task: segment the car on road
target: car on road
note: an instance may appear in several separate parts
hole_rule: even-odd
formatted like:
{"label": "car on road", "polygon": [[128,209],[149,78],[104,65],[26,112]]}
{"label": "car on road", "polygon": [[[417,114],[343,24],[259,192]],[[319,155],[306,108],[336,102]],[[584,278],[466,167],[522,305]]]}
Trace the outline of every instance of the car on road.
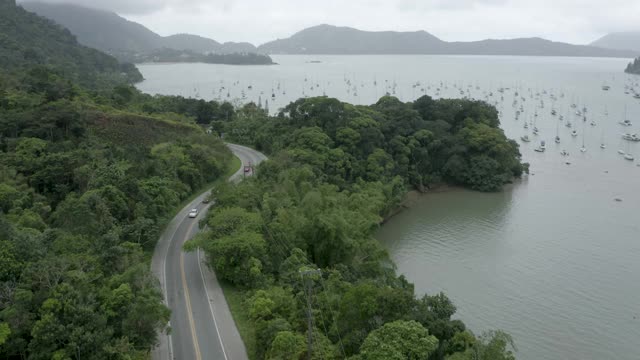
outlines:
{"label": "car on road", "polygon": [[188,215],[189,218],[196,218],[198,214],[198,209],[194,208],[192,209],[191,209]]}
{"label": "car on road", "polygon": [[250,173],[251,171],[252,170],[250,165],[246,165],[248,166],[244,166],[244,172],[246,173]]}

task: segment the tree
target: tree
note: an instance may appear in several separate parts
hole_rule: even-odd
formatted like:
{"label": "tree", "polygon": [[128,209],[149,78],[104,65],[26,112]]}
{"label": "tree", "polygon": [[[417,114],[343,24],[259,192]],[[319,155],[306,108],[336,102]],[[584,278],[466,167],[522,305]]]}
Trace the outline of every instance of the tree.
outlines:
{"label": "tree", "polygon": [[235,233],[244,231],[257,232],[261,230],[262,224],[262,220],[259,214],[251,212],[239,207],[230,207],[226,208],[218,208],[209,216],[207,222],[210,235],[213,239],[231,235]]}
{"label": "tree", "polygon": [[302,355],[306,352],[306,344],[304,336],[290,331],[282,331],[277,334],[270,346],[265,358],[269,360],[290,360],[301,359]]}
{"label": "tree", "polygon": [[6,341],[11,333],[11,331],[8,324],[6,323],[0,323],[0,345],[3,345]]}
{"label": "tree", "polygon": [[213,268],[218,276],[222,279],[236,285],[249,287],[257,284],[262,281],[264,275],[263,270],[266,258],[266,243],[260,234],[249,232],[240,232],[217,239],[207,241],[203,246],[208,258],[209,263]]}
{"label": "tree", "polygon": [[490,331],[483,333],[476,342],[469,343],[469,347],[463,352],[457,352],[446,358],[448,360],[515,360],[515,356],[514,352],[517,350],[510,335],[502,331]]}
{"label": "tree", "polygon": [[380,328],[373,331],[367,336],[360,349],[360,358],[363,360],[425,360],[437,349],[438,341],[434,336],[430,336],[427,330],[421,325],[414,321],[405,321],[399,320],[394,322],[388,323]]}

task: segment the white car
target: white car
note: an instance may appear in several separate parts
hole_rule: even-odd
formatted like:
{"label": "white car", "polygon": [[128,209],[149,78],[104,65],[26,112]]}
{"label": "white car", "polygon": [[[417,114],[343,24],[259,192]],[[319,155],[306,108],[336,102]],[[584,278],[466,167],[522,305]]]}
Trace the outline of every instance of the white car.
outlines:
{"label": "white car", "polygon": [[188,215],[189,218],[196,218],[198,214],[198,209],[194,208],[192,209],[191,210]]}

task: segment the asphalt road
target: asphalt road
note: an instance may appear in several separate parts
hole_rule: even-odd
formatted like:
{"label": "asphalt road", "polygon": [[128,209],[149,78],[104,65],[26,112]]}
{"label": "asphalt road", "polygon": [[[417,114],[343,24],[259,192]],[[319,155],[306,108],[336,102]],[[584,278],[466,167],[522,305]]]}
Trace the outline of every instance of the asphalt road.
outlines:
{"label": "asphalt road", "polygon": [[[159,343],[152,353],[153,360],[187,359],[200,360],[204,359],[223,360],[248,360],[245,348],[232,317],[227,303],[215,275],[205,263],[204,256],[201,252],[184,253],[181,246],[199,232],[198,223],[210,204],[203,204],[202,201],[208,193],[203,193],[182,209],[170,223],[156,245],[152,260],[152,271],[160,282],[166,303],[172,311],[170,322],[170,333],[159,335]],[[227,144],[230,149],[242,162],[243,167],[228,180],[236,182],[253,174],[244,172],[244,166],[258,164],[267,158],[263,154],[244,146]],[[192,208],[197,208],[199,212],[198,218],[193,219],[186,216]]]}

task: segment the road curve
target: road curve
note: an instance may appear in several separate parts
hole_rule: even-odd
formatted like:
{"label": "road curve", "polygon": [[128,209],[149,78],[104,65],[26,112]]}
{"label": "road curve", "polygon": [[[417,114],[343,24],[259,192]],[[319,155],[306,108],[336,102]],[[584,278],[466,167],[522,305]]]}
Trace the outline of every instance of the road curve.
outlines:
{"label": "road curve", "polygon": [[[184,207],[171,221],[160,238],[155,248],[152,260],[152,271],[159,280],[164,296],[165,304],[171,309],[170,334],[159,334],[159,344],[152,350],[152,359],[157,360],[207,359],[220,360],[248,360],[246,350],[232,317],[226,300],[214,273],[204,264],[204,256],[200,251],[188,253],[182,252],[182,245],[199,231],[198,222],[209,207],[201,201],[207,196],[206,191]],[[256,165],[268,158],[264,155],[248,147],[227,143],[228,148],[242,161],[242,167],[228,180],[235,182],[241,181],[243,177],[252,175],[243,171],[245,166]],[[192,219],[187,216],[191,208],[197,208],[199,212],[198,218]]]}

